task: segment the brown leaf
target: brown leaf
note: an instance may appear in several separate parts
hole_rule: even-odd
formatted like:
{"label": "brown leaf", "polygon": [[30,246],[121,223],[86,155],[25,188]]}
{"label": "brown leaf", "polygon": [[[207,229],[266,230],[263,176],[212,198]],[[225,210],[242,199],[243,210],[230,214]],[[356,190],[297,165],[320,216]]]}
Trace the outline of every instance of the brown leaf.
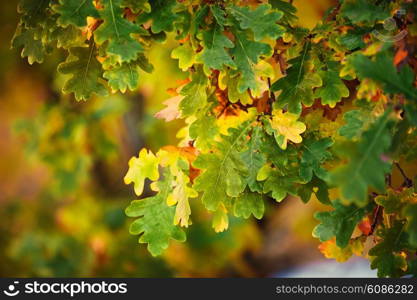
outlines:
{"label": "brown leaf", "polygon": [[343,104],[343,102],[338,102],[334,108],[332,108],[328,105],[322,105],[320,100],[316,99],[313,105],[309,107],[307,107],[303,106],[302,116],[304,116],[315,110],[322,110],[323,112],[322,116],[326,118],[331,121],[335,121],[340,113],[342,112],[342,108],[341,107]]}
{"label": "brown leaf", "polygon": [[270,112],[269,95],[269,94],[266,90],[262,96],[263,97],[254,100],[254,103],[257,109],[258,113],[264,112],[265,113]]}

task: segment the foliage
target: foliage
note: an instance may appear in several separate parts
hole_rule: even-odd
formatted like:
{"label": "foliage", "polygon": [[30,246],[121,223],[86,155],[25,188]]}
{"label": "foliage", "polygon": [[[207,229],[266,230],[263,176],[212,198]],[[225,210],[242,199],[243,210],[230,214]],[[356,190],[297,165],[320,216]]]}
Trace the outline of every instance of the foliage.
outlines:
{"label": "foliage", "polygon": [[[180,131],[182,140],[177,146],[166,146],[154,154],[146,149],[140,150],[139,158],[131,158],[125,184],[133,183],[136,194],[141,197],[147,178],[152,181],[153,196],[134,201],[126,210],[127,215],[138,218],[132,224],[130,232],[139,236],[153,255],[159,255],[168,247],[170,240],[186,241],[186,229],[194,216],[190,203],[199,200],[212,216],[212,226],[217,233],[228,229],[230,216],[262,218],[268,199],[280,202],[292,195],[308,202],[313,194],[332,211],[315,214],[320,223],[312,233],[324,243],[320,247],[324,255],[344,262],[350,255],[362,252],[370,239],[375,244],[368,254],[379,276],[399,276],[414,272],[413,254],[416,246],[416,192],[414,174],[406,174],[402,166],[416,164],[417,97],[416,78],[417,69],[415,24],[416,16],[407,1],[343,0],[330,10],[319,24],[310,31],[296,23],[295,10],[290,1],[273,0],[267,1],[166,1],[88,0],[74,10],[75,1],[62,0],[54,4],[49,1],[22,0],[19,6],[21,19],[12,43],[30,63],[41,62],[56,48],[62,48],[69,55],[58,67],[59,72],[67,75],[63,93],[73,93],[77,100],[88,100],[91,96],[136,89],[142,71],[151,72],[153,67],[146,57],[149,47],[174,36],[178,46],[170,54],[190,77],[178,86],[174,96],[157,116],[166,120],[183,119],[186,126]],[[401,39],[395,39],[397,32],[385,32],[393,39],[378,39],[382,21],[402,9],[407,13],[394,16],[400,31],[408,31]]]}

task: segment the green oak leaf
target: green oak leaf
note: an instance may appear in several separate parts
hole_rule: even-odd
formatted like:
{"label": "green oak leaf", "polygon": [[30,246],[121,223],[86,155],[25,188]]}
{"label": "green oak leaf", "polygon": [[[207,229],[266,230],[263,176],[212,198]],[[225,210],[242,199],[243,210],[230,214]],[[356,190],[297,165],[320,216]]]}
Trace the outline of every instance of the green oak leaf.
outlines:
{"label": "green oak leaf", "polygon": [[279,202],[283,201],[287,196],[289,194],[296,196],[296,186],[295,184],[299,182],[299,178],[295,174],[287,173],[284,174],[280,171],[276,169],[273,169],[267,178],[264,182],[263,187],[263,192],[267,194],[267,193],[271,193],[272,198]]}
{"label": "green oak leaf", "polygon": [[45,46],[41,39],[38,39],[36,29],[24,29],[23,27],[19,26],[12,40],[12,48],[22,48],[21,57],[27,57],[29,64],[33,64],[34,62],[41,63],[43,62],[46,55],[50,53],[49,47]]}
{"label": "green oak leaf", "polygon": [[416,101],[414,101],[409,103],[405,106],[407,118],[411,121],[409,122],[413,124],[411,125],[417,126],[417,105]]}
{"label": "green oak leaf", "polygon": [[57,47],[60,48],[68,49],[72,47],[82,47],[85,43],[85,37],[81,33],[80,29],[72,25],[69,25],[66,27],[55,26],[52,30],[49,36],[51,42],[56,40]]}
{"label": "green oak leaf", "polygon": [[357,23],[361,23],[363,22],[368,23],[372,23],[379,20],[383,20],[391,16],[390,15],[389,12],[384,9],[381,5],[374,4],[367,0],[347,0],[343,2],[341,9],[341,16],[349,18],[352,22]]}
{"label": "green oak leaf", "polygon": [[371,263],[371,269],[378,269],[378,277],[399,277],[405,274],[403,270],[407,264],[405,259],[399,252],[408,247],[407,235],[404,231],[404,224],[400,221],[396,221],[390,229],[384,226],[378,230],[376,234],[381,240],[377,245],[370,249],[368,254],[373,257]]}
{"label": "green oak leaf", "polygon": [[120,65],[117,65],[110,69],[104,72],[103,77],[108,80],[108,84],[114,92],[119,90],[123,93],[128,89],[132,91],[136,89],[138,86],[139,73],[138,66],[135,62],[127,62]]}
{"label": "green oak leaf", "polygon": [[61,26],[65,27],[69,25],[73,25],[78,27],[82,27],[87,25],[87,17],[99,18],[99,14],[97,10],[93,4],[93,0],[59,0],[59,4],[53,6],[54,11],[60,14],[58,22]]}
{"label": "green oak leaf", "polygon": [[147,13],[151,12],[151,5],[149,4],[149,0],[123,0],[122,5],[122,6],[127,7],[134,13],[138,13],[142,11]]}
{"label": "green oak leaf", "polygon": [[120,91],[123,93],[128,89],[131,91],[138,89],[140,68],[149,73],[152,69],[152,65],[149,65],[148,61],[143,55],[139,55],[139,58],[135,61],[127,62],[120,64],[113,65],[108,69],[104,72],[103,77],[108,80],[108,84],[113,92]]}
{"label": "green oak leaf", "polygon": [[274,39],[274,40],[282,36],[285,31],[285,28],[277,24],[277,21],[281,19],[284,13],[277,11],[271,11],[271,5],[267,4],[263,4],[258,6],[253,10],[247,6],[241,7],[233,5],[228,7],[228,11],[237,19],[242,29],[250,29],[254,33],[254,37],[255,41],[259,41],[267,37]]}
{"label": "green oak leaf", "polygon": [[360,110],[352,110],[347,112],[343,115],[343,119],[345,120],[346,124],[339,129],[339,134],[351,140],[357,138],[359,138],[364,128],[365,123],[364,120],[367,116]]}
{"label": "green oak leaf", "polygon": [[261,148],[262,152],[267,156],[267,161],[272,163],[275,168],[270,167],[266,168],[266,172],[262,172],[268,164],[261,168],[257,175],[257,181],[263,181],[263,193],[271,193],[271,195],[277,202],[281,202],[288,194],[297,196],[298,185],[302,182],[298,174],[299,172],[298,168],[299,156],[297,148],[291,144],[284,150],[277,146],[272,129],[270,127],[268,119],[266,117],[263,121],[265,130],[268,134],[262,143]]}
{"label": "green oak leaf", "polygon": [[305,45],[301,55],[289,61],[290,67],[287,71],[287,75],[274,83],[271,88],[272,91],[281,91],[281,92],[277,99],[277,104],[281,107],[287,106],[290,113],[301,114],[302,105],[311,106],[314,101],[314,88],[322,86],[322,78],[316,73],[308,72],[308,64],[310,57],[309,52],[311,47],[310,43]]}
{"label": "green oak leaf", "polygon": [[233,48],[234,44],[223,34],[224,26],[226,23],[226,19],[224,15],[224,11],[216,5],[212,5],[214,6],[210,6],[210,10],[214,18],[214,23],[208,30],[203,32],[201,36],[203,49],[197,56],[197,61],[202,62],[204,66],[206,73],[209,73],[210,68],[220,70],[224,67],[222,66],[236,67],[231,57],[226,50],[226,48]]}
{"label": "green oak leaf", "polygon": [[381,84],[385,92],[391,94],[403,94],[408,100],[405,106],[406,113],[409,120],[415,125],[417,125],[417,90],[414,85],[414,74],[411,68],[407,65],[402,67],[399,73],[393,63],[393,58],[391,53],[387,51],[377,53],[375,61],[363,55],[353,55],[350,61],[356,70],[360,78],[369,78]]}
{"label": "green oak leaf", "polygon": [[25,27],[29,29],[30,28],[35,28],[44,23],[48,19],[49,15],[49,9],[51,0],[20,0],[18,7],[18,12],[22,15],[21,20]]}
{"label": "green oak leaf", "polygon": [[214,7],[213,5],[210,9],[209,6],[205,4],[204,5],[199,7],[195,13],[192,19],[191,18],[190,30],[189,32],[192,37],[196,36],[200,29],[200,25],[204,24],[204,20],[210,11],[214,12],[212,8]]}
{"label": "green oak leaf", "polygon": [[236,66],[231,57],[226,50],[226,48],[233,48],[234,45],[222,32],[221,26],[216,24],[209,30],[203,32],[202,36],[203,42],[202,40],[203,49],[197,56],[197,61],[202,62],[206,69],[211,69],[221,70],[225,66],[234,67]]}
{"label": "green oak leaf", "polygon": [[365,34],[369,33],[368,30],[365,30],[361,28],[355,28],[354,30],[350,30],[345,34],[341,36],[337,39],[339,43],[343,46],[347,48],[347,50],[352,51],[350,50],[360,49],[364,48],[366,45],[363,38]]}
{"label": "green oak leaf", "polygon": [[201,69],[192,74],[192,80],[185,86],[181,90],[180,94],[184,96],[179,105],[182,115],[186,117],[194,114],[200,110],[206,105],[207,101],[207,94],[208,80],[204,73],[203,73]]}
{"label": "green oak leaf", "polygon": [[286,23],[292,24],[296,24],[295,23],[298,19],[296,15],[297,11],[296,7],[291,3],[287,1],[283,0],[269,0],[269,2],[272,7],[273,8],[283,12],[282,21]]}
{"label": "green oak leaf", "polygon": [[389,113],[386,113],[381,117],[365,132],[364,132],[360,141],[344,147],[342,155],[348,159],[348,163],[337,168],[331,172],[329,182],[332,186],[336,186],[340,188],[342,201],[346,203],[354,203],[360,206],[365,206],[368,201],[368,187],[373,187],[379,192],[385,191],[385,174],[389,171],[390,163],[382,160],[381,155],[391,147],[391,141],[392,137],[390,129],[391,122],[390,121]]}
{"label": "green oak leaf", "polygon": [[314,96],[316,98],[320,98],[322,105],[329,105],[332,109],[339,102],[344,98],[349,96],[349,91],[342,80],[340,78],[339,73],[338,64],[334,62],[327,62],[328,69],[320,72],[319,73],[322,80],[322,86],[316,89]]}
{"label": "green oak leaf", "polygon": [[208,105],[207,108],[199,113],[196,120],[190,125],[189,130],[189,134],[191,138],[195,140],[195,143],[198,148],[204,150],[210,149],[212,142],[219,131],[219,129],[216,123],[216,118],[210,111]]}
{"label": "green oak leaf", "polygon": [[272,54],[272,50],[270,46],[266,44],[250,40],[247,36],[245,32],[235,29],[233,31],[235,38],[235,47],[231,49],[231,54],[233,55],[235,64],[238,72],[241,74],[240,79],[238,85],[238,90],[241,94],[248,89],[256,90],[257,86],[256,78],[255,73],[255,66],[258,62],[260,56],[268,56]]}
{"label": "green oak leaf", "polygon": [[393,130],[393,137],[390,150],[389,151],[394,159],[398,161],[400,157],[404,157],[406,161],[411,161],[417,158],[417,132],[410,133],[410,127],[411,123],[406,117],[404,119],[397,123]]}
{"label": "green oak leaf", "polygon": [[412,189],[406,189],[400,192],[391,189],[387,191],[387,195],[379,195],[375,198],[375,202],[383,207],[384,207],[384,213],[389,214],[398,213],[402,211],[402,210],[406,205],[412,197],[413,193]]}
{"label": "green oak leaf", "polygon": [[402,94],[411,100],[417,101],[417,90],[414,86],[414,75],[412,69],[408,66],[404,66],[398,73],[393,61],[393,57],[391,53],[387,51],[377,53],[375,61],[363,55],[355,55],[351,56],[350,61],[356,70],[360,78],[369,78],[383,85],[385,92],[392,94],[398,93]]}
{"label": "green oak leaf", "polygon": [[320,140],[307,140],[303,145],[303,153],[301,158],[300,167],[300,175],[301,179],[305,182],[311,181],[313,177],[313,172],[319,179],[326,180],[328,177],[327,169],[326,171],[322,166],[323,162],[324,162],[332,157],[331,153],[326,150],[334,144],[331,138],[325,138]]}
{"label": "green oak leaf", "polygon": [[136,34],[144,33],[144,29],[133,23],[123,17],[123,9],[121,6],[121,0],[102,0],[104,7],[100,12],[100,16],[104,21],[94,33],[95,40],[97,44],[101,45],[106,42],[109,42],[106,49],[107,53],[117,56],[121,62],[128,62],[136,59],[144,50],[141,44],[131,35]]}
{"label": "green oak leaf", "polygon": [[320,179],[315,176],[313,176],[312,180],[309,182],[305,184],[301,184],[298,188],[297,190],[297,194],[301,199],[304,203],[308,203],[311,198],[312,194],[314,193],[318,200],[322,203],[326,205],[331,205],[331,200],[330,202],[328,187],[325,181],[324,181]]}
{"label": "green oak leaf", "polygon": [[254,193],[248,191],[243,193],[235,199],[233,206],[233,212],[236,217],[242,217],[246,219],[253,215],[257,219],[261,219],[263,216],[265,208],[264,203],[263,195],[258,193]]}
{"label": "green oak leaf", "polygon": [[341,248],[348,246],[350,240],[353,232],[356,226],[364,217],[368,213],[372,210],[374,204],[369,204],[368,206],[360,208],[355,205],[344,206],[339,200],[335,200],[333,203],[334,210],[327,212],[317,212],[314,217],[321,223],[315,227],[313,231],[313,236],[320,239],[321,242],[327,241],[336,236],[336,245]]}
{"label": "green oak leaf", "polygon": [[248,149],[242,152],[241,156],[245,164],[248,171],[247,183],[249,188],[252,192],[262,192],[262,187],[256,178],[259,171],[266,163],[266,156],[262,153],[261,149],[261,145],[263,142],[264,132],[261,126],[258,126],[253,129],[248,145],[247,143]]}
{"label": "green oak leaf", "polygon": [[74,93],[77,100],[87,100],[94,94],[101,96],[108,95],[107,90],[101,81],[103,72],[101,64],[97,60],[95,56],[95,46],[88,47],[90,48],[82,47],[69,48],[70,54],[65,62],[61,63],[58,67],[58,71],[63,74],[70,75],[72,76],[65,82],[63,89],[63,93]]}
{"label": "green oak leaf", "polygon": [[139,243],[148,243],[148,249],[153,256],[160,255],[169,245],[170,238],[182,242],[186,241],[186,236],[183,230],[174,225],[175,206],[167,206],[167,199],[172,190],[172,176],[168,170],[165,170],[163,179],[157,182],[156,183],[156,187],[157,195],[139,200],[132,201],[125,211],[127,216],[138,218],[130,226],[129,232],[133,235],[140,235]]}
{"label": "green oak leaf", "polygon": [[211,5],[210,8],[210,10],[213,16],[216,21],[217,25],[220,26],[220,27],[222,31],[224,27],[227,23],[227,20],[225,16],[225,12],[222,8],[217,5]]}
{"label": "green oak leaf", "polygon": [[174,24],[176,34],[175,35],[175,40],[180,41],[180,43],[188,39],[193,46],[194,39],[194,36],[190,35],[193,24],[195,17],[194,13],[192,13],[184,7],[180,8],[182,9],[175,10],[177,11],[177,17],[178,17]]}
{"label": "green oak leaf", "polygon": [[176,0],[151,0],[150,2],[151,8],[151,12],[142,14],[138,18],[138,22],[141,24],[146,22],[152,19],[151,29],[153,33],[170,32],[174,30],[174,24],[178,17],[176,13],[173,10],[176,4]]}
{"label": "green oak leaf", "polygon": [[229,135],[222,135],[221,140],[217,142],[210,152],[201,154],[197,158],[193,164],[197,168],[201,169],[202,173],[195,179],[194,189],[203,193],[202,200],[206,208],[211,211],[216,211],[222,203],[226,208],[231,205],[232,197],[238,197],[244,190],[247,184],[247,179],[248,171],[242,158],[240,149],[246,144],[246,137],[251,127],[251,121],[247,121],[238,127],[229,129]]}
{"label": "green oak leaf", "polygon": [[398,212],[402,208],[404,204],[400,202],[399,198],[394,194],[390,192],[387,196],[381,195],[380,195],[375,198],[375,202],[384,207],[384,211],[386,214],[390,214]]}
{"label": "green oak leaf", "polygon": [[263,121],[265,130],[268,134],[263,141],[261,145],[261,152],[267,156],[267,160],[271,162],[274,166],[280,169],[288,168],[288,166],[294,163],[297,163],[299,159],[298,150],[290,144],[288,145],[286,150],[282,150],[280,147],[276,147],[277,145],[274,135],[274,131],[270,125],[269,119],[265,118]]}

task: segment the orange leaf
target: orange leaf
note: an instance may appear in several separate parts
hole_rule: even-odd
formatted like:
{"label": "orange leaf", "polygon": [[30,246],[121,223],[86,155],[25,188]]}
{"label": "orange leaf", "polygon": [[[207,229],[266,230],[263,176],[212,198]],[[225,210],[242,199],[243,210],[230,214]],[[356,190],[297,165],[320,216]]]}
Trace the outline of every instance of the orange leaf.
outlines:
{"label": "orange leaf", "polygon": [[167,93],[172,96],[176,96],[179,95],[180,92],[183,87],[191,81],[188,77],[187,79],[180,79],[175,81],[177,85],[177,87],[169,88],[167,89]]}
{"label": "orange leaf", "polygon": [[394,59],[394,65],[396,65],[396,66],[402,62],[408,55],[408,51],[402,48],[400,48],[396,53]]}
{"label": "orange leaf", "polygon": [[366,217],[359,223],[358,227],[360,230],[364,235],[368,235],[370,234],[372,230],[372,226],[371,221],[369,217]]}
{"label": "orange leaf", "polygon": [[187,159],[188,162],[191,163],[195,160],[198,154],[198,150],[194,147],[193,146],[179,147],[171,145],[168,145],[161,148],[161,150],[162,150],[173,153],[177,151],[179,155]]}

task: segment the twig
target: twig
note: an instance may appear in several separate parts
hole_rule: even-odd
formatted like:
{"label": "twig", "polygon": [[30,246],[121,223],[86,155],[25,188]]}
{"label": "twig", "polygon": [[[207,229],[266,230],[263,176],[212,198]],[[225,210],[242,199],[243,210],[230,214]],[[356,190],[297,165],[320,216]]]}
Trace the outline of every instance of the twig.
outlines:
{"label": "twig", "polygon": [[272,114],[272,110],[273,104],[274,103],[276,99],[275,100],[275,95],[273,91],[271,91],[271,81],[269,77],[268,76],[267,82],[268,80],[268,85],[269,93],[270,97],[269,95],[268,100],[269,109],[268,114]]}
{"label": "twig", "polygon": [[373,234],[378,223],[379,217],[380,219],[380,213],[382,212],[382,208],[379,204],[375,209],[374,211],[373,218],[371,226],[371,229],[368,235],[372,235]]}
{"label": "twig", "polygon": [[413,185],[413,181],[407,176],[402,168],[399,164],[400,163],[396,162],[394,163],[397,168],[400,172],[404,179],[404,183],[401,185],[404,187],[412,187]]}

